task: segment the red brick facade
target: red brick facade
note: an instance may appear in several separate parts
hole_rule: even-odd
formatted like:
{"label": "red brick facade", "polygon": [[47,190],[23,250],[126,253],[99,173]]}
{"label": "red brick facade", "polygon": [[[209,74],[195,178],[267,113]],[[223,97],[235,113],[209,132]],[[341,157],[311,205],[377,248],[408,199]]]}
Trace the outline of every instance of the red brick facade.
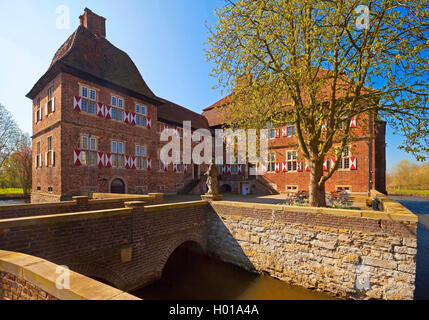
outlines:
{"label": "red brick facade", "polygon": [[[180,127],[185,120],[191,120],[193,130],[200,128],[218,128],[221,124],[214,106],[205,109],[201,115],[154,95],[129,57],[106,40],[105,19],[86,9],[84,15],[80,17],[81,24],[57,52],[48,70],[38,81],[27,96],[33,100],[33,185],[32,202],[69,200],[73,196],[89,192],[115,192],[115,188],[126,193],[144,193],[153,192],[174,193],[189,189],[193,180],[199,180],[206,167],[190,165],[177,167],[170,164],[166,171],[159,161],[159,152],[164,143],[159,140],[163,126]],[[367,192],[373,188],[385,192],[385,127],[383,122],[373,126],[373,122],[368,116],[358,116],[354,130],[356,138],[350,148],[348,169],[339,169],[326,184],[327,192],[343,187],[352,192]],[[280,193],[299,190],[308,190],[309,173],[299,152],[296,137],[283,137],[282,128],[278,128],[278,135],[269,141],[269,149],[278,170],[271,166],[267,173],[257,179],[248,176],[248,166],[242,166],[238,173],[235,168],[221,172],[220,191],[242,192],[242,188],[249,188],[250,193],[262,190],[261,185],[269,185]],[[119,141],[123,149],[119,156],[124,158],[124,165],[118,169],[111,160],[114,141],[119,150]],[[287,161],[287,151],[297,151],[297,158],[291,171],[283,172],[283,163]],[[108,110],[113,110],[114,98],[120,99],[123,104],[119,110],[123,115],[122,120],[114,120]],[[136,123],[137,106],[144,106],[146,121],[143,126]],[[143,146],[146,151],[141,169],[137,164],[137,146]],[[204,184],[195,182],[195,192],[205,189]],[[216,105],[227,101],[223,98]],[[328,166],[332,159],[327,159]]]}
{"label": "red brick facade", "polygon": [[[347,164],[335,172],[331,178],[326,181],[326,192],[344,189],[354,193],[366,193],[373,189],[385,193],[386,162],[385,157],[385,122],[375,122],[369,114],[360,114],[351,125],[352,143],[348,145],[349,153],[346,160]],[[273,164],[268,166],[266,174],[260,176],[256,179],[249,179],[247,166],[242,166],[242,174],[232,172],[228,175],[228,165],[221,177],[220,186],[221,191],[243,192],[243,187],[248,186],[250,192],[257,192],[260,187],[259,181],[263,185],[268,186],[280,193],[287,193],[302,190],[309,190],[310,176],[309,168],[299,148],[296,136],[288,133],[288,126],[275,128],[275,133],[268,143],[268,153],[272,155]],[[217,107],[221,107],[227,103],[228,96],[203,111],[203,115],[208,119],[210,128],[214,129],[222,126],[220,113]],[[288,159],[287,153],[296,151],[296,159],[289,169],[282,166],[287,165]],[[326,171],[331,168],[334,157],[335,143],[330,154],[326,159]]]}
{"label": "red brick facade", "polygon": [[[160,133],[164,123],[171,127],[182,124],[176,118],[191,120],[199,127],[207,127],[207,122],[203,117],[175,104],[155,96],[146,85],[131,60],[104,39],[104,18],[97,16],[87,9],[81,19],[82,24],[58,51],[47,73],[41,78],[28,95],[33,101],[33,143],[34,157],[32,202],[66,200],[72,197],[89,191],[96,192],[111,192],[112,180],[119,179],[124,183],[124,193],[140,193],[157,192],[174,193],[182,189],[186,183],[199,176],[196,171],[205,169],[191,166],[175,168],[170,164],[167,170],[160,167],[159,160],[159,151],[164,143],[160,141]],[[119,98],[123,101],[122,114],[122,120],[112,120],[105,110],[113,104],[113,97]],[[116,142],[118,155],[124,158],[124,165],[120,168],[107,161],[108,154],[112,154],[112,141]],[[136,124],[134,116],[137,111],[137,105],[145,107],[145,125]],[[136,146],[143,146],[147,152],[141,159],[143,164],[137,168]],[[88,140],[96,138],[95,146],[86,147],[82,139]],[[110,64],[117,61],[121,64],[112,70]],[[90,99],[90,89],[95,91],[95,99]],[[81,65],[88,64],[85,70],[75,70]],[[85,52],[85,47],[94,48],[95,52]],[[123,143],[122,154],[119,154],[119,142]],[[82,105],[86,94],[86,113]],[[89,164],[82,163],[85,155]],[[129,169],[125,160],[130,157]],[[104,59],[99,57],[98,53],[105,54]],[[53,87],[53,95],[47,92]],[[98,114],[98,103],[102,111]],[[157,110],[164,114],[160,118]],[[98,77],[105,74],[105,80]],[[118,85],[109,79],[117,80]],[[87,89],[84,95],[82,87]],[[81,101],[78,108],[76,101]]]}

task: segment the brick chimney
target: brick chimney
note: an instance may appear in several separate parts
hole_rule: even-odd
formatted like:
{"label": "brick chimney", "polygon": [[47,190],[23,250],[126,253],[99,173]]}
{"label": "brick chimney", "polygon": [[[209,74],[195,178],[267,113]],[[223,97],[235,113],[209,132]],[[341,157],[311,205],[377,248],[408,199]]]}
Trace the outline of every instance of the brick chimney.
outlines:
{"label": "brick chimney", "polygon": [[84,14],[79,17],[81,25],[86,28],[94,34],[102,38],[106,38],[106,32],[105,23],[106,19],[94,13],[89,9],[85,7]]}

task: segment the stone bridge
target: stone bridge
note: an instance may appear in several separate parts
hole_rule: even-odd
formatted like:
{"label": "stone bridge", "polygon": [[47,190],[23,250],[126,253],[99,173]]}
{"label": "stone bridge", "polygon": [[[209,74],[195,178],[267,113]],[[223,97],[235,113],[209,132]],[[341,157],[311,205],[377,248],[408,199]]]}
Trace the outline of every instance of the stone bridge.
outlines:
{"label": "stone bridge", "polygon": [[[417,241],[417,217],[398,203],[383,195],[375,195],[381,200],[383,211],[334,209],[223,201],[208,202],[202,201],[162,204],[162,194],[113,199],[106,195],[98,195],[99,199],[90,200],[86,197],[76,197],[73,201],[62,203],[0,206],[0,249],[26,254],[47,260],[57,265],[66,265],[74,271],[111,285],[123,291],[131,291],[159,279],[170,256],[177,248],[185,248],[203,253],[253,272],[264,272],[289,283],[345,297],[359,299],[413,299],[415,284]],[[1,296],[2,261],[0,256],[0,300]]]}
{"label": "stone bridge", "polygon": [[[146,205],[144,201],[124,201],[124,207],[111,209],[31,216],[20,216],[20,210],[16,210],[18,217],[0,220],[0,249],[23,253],[45,259],[60,265],[66,265],[72,270],[114,286],[127,292],[159,279],[169,257],[175,249],[182,246],[205,253],[207,249],[207,221],[206,217],[208,202],[202,201],[168,204]],[[21,206],[27,210],[53,210],[54,203]],[[80,197],[74,200],[81,209],[88,206],[88,198]],[[93,201],[92,206],[99,205],[101,204]],[[66,204],[57,205],[57,209]],[[105,203],[108,200],[99,200]]]}

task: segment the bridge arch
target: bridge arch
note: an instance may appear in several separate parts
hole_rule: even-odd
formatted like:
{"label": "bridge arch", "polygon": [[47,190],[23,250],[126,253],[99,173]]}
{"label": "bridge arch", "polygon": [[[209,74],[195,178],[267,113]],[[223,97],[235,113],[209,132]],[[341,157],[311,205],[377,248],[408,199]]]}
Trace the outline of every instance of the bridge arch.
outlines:
{"label": "bridge arch", "polygon": [[161,279],[162,274],[167,262],[171,256],[177,249],[182,248],[187,248],[191,250],[196,250],[205,255],[207,251],[207,239],[203,239],[200,235],[195,234],[185,239],[178,239],[170,243],[170,244],[167,248],[162,255],[157,268],[156,272]]}

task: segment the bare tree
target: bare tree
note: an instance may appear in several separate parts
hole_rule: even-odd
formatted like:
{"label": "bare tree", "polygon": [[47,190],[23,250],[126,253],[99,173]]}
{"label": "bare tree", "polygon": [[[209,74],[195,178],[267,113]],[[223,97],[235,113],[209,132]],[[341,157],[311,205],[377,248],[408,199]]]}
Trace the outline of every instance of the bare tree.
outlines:
{"label": "bare tree", "polygon": [[18,149],[18,146],[22,137],[22,133],[17,124],[8,110],[4,106],[0,104],[0,167],[2,167],[4,162],[12,153]]}
{"label": "bare tree", "polygon": [[19,181],[25,197],[27,198],[31,192],[32,180],[32,159],[31,140],[29,136],[25,134],[21,134],[17,145],[19,149],[11,155],[8,162],[9,166],[9,169],[16,173],[18,175]]}

